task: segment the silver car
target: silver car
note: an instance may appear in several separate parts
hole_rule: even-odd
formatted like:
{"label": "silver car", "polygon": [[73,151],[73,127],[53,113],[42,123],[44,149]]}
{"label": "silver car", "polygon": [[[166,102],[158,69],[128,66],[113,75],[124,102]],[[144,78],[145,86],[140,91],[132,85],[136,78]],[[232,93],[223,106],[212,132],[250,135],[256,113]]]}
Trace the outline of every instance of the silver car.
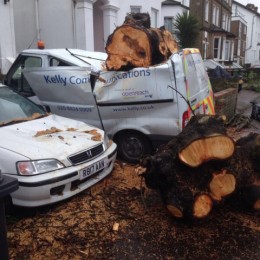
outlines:
{"label": "silver car", "polygon": [[70,197],[90,187],[101,180],[111,172],[116,158],[116,144],[107,138],[103,130],[89,125],[85,123],[52,114],[47,114],[39,107],[29,100],[14,92],[8,87],[1,85],[0,90],[0,169],[2,173],[17,178],[19,183],[19,189],[11,194],[12,201],[14,205],[29,207],[34,207],[54,203]]}

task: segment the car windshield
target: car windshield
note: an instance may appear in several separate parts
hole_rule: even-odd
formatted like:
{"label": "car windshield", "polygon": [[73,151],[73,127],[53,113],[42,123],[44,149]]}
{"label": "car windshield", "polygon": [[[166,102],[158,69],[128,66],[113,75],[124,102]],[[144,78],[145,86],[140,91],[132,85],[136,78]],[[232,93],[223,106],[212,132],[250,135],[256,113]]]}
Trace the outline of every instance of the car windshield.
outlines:
{"label": "car windshield", "polygon": [[7,87],[0,87],[0,126],[7,125],[5,124],[15,123],[23,121],[32,120],[46,115],[46,112],[35,104],[29,100],[18,94]]}

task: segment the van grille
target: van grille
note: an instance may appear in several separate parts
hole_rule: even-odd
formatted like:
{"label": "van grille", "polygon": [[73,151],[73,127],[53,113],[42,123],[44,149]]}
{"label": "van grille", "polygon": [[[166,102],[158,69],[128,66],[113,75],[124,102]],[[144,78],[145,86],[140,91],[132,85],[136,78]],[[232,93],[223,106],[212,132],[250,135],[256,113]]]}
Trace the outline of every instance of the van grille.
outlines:
{"label": "van grille", "polygon": [[74,165],[78,164],[83,163],[92,159],[96,157],[101,154],[104,150],[103,145],[101,144],[92,148],[79,153],[68,157],[68,160]]}

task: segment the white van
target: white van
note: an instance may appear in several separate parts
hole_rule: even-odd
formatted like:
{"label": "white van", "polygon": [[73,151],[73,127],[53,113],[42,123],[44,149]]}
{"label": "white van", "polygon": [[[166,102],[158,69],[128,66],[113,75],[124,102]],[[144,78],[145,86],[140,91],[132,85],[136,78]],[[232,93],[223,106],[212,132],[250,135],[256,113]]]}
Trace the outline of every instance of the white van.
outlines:
{"label": "white van", "polygon": [[96,79],[93,75],[93,66],[79,67],[55,67],[33,68],[24,70],[25,77],[42,103],[53,113],[84,121],[98,127],[102,127],[105,131],[118,145],[118,155],[123,159],[129,162],[136,162],[143,155],[152,152],[154,148],[163,142],[169,141],[172,137],[180,132],[189,120],[193,113],[214,114],[213,94],[210,82],[198,49],[185,49],[180,52],[173,54],[167,62],[155,66],[144,68],[136,68],[129,71],[107,71],[99,67],[99,74]]}

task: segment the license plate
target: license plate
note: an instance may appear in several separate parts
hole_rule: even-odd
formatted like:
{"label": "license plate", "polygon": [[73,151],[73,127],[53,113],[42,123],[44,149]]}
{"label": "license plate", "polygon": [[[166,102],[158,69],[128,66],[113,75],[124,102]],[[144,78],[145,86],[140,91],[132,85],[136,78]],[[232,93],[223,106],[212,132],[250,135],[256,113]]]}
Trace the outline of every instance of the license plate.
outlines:
{"label": "license plate", "polygon": [[100,161],[99,161],[87,167],[80,171],[80,178],[81,180],[88,177],[97,172],[105,168],[106,166],[106,160],[102,160]]}

